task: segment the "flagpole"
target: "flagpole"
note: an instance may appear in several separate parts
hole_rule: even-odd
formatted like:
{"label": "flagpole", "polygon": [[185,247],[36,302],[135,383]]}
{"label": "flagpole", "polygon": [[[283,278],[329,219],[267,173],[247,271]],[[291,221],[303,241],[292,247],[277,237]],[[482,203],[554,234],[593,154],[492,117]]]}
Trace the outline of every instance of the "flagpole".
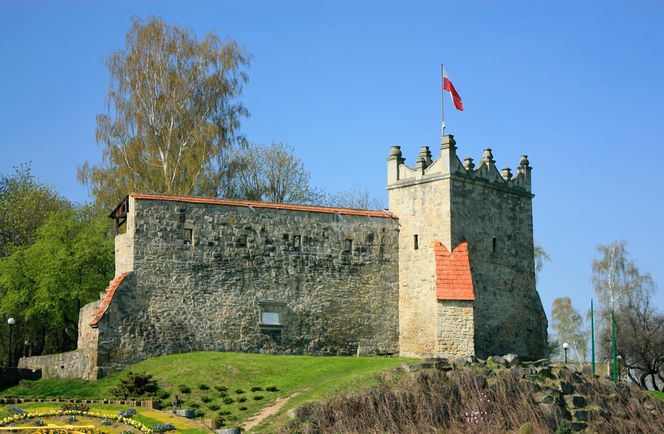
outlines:
{"label": "flagpole", "polygon": [[441,62],[441,79],[440,83],[441,89],[441,106],[442,122],[442,126],[441,130],[443,138],[444,138],[445,132],[445,126],[444,105],[444,66]]}

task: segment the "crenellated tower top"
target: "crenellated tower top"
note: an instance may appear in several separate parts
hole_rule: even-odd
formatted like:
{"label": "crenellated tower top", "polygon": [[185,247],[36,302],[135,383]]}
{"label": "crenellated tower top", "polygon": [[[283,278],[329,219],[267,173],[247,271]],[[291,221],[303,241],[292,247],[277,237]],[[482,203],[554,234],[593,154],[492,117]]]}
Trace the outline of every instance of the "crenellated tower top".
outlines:
{"label": "crenellated tower top", "polygon": [[498,187],[508,188],[515,192],[531,193],[531,168],[526,154],[522,155],[514,174],[510,168],[506,167],[499,171],[490,148],[484,149],[479,165],[475,165],[473,157],[466,157],[462,162],[458,157],[456,152],[457,148],[453,135],[444,135],[440,147],[440,157],[433,162],[429,146],[423,146],[412,168],[407,166],[403,157],[400,146],[392,145],[387,161],[387,179],[388,189],[420,182],[432,181],[445,178],[454,175],[458,175],[471,179],[482,180]]}

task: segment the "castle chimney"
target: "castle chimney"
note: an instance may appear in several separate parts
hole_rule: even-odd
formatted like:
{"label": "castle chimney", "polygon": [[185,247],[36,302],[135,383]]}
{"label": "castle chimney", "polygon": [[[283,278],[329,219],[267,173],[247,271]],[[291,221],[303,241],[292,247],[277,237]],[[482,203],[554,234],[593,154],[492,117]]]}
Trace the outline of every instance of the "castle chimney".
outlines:
{"label": "castle chimney", "polygon": [[395,182],[399,180],[399,166],[405,163],[405,158],[402,157],[400,146],[394,145],[390,148],[390,153],[387,159],[387,183],[389,184]]}

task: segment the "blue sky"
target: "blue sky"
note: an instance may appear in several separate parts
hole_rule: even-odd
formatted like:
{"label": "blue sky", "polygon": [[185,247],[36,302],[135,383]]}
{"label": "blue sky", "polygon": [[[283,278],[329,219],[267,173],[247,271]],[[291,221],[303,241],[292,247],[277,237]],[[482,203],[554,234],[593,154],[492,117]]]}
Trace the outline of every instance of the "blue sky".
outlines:
{"label": "blue sky", "polygon": [[[463,113],[446,110],[448,132],[456,135],[459,156],[480,159],[483,147],[492,147],[498,167],[516,167],[520,153],[528,154],[533,170],[535,238],[553,257],[541,275],[539,290],[547,313],[555,296],[571,295],[577,308],[587,309],[592,295],[590,264],[597,244],[624,239],[642,271],[649,271],[660,285],[664,284],[661,248],[664,244],[664,179],[659,168],[664,130],[664,2],[621,1],[476,1],[454,2],[428,1],[118,1],[1,1],[0,11],[0,173],[9,174],[14,166],[31,160],[34,173],[70,199],[81,202],[89,201],[87,190],[76,182],[76,167],[85,161],[98,162],[102,150],[95,142],[95,115],[103,112],[109,76],[101,62],[114,50],[122,48],[132,15],[144,18],[154,15],[193,30],[199,37],[210,31],[238,41],[253,57],[243,101],[251,113],[242,130],[254,142],[282,141],[290,144],[312,174],[313,184],[334,192],[362,185],[376,196],[385,197],[385,160],[391,144],[400,144],[409,164],[413,163],[421,145],[429,145],[437,156],[440,137],[440,62],[444,63],[467,108]],[[659,291],[656,303],[664,309],[664,292]]]}

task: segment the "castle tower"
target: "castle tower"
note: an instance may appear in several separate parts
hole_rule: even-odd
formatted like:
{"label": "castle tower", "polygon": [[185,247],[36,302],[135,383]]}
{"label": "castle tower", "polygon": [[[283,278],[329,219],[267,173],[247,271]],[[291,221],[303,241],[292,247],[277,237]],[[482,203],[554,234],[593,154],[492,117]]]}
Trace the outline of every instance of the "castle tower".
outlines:
{"label": "castle tower", "polygon": [[413,168],[406,166],[399,146],[392,146],[387,162],[387,183],[389,208],[399,219],[399,317],[400,351],[403,356],[432,357],[486,356],[513,352],[528,358],[544,357],[547,322],[535,284],[531,181],[531,169],[526,155],[522,156],[514,177],[509,167],[498,172],[490,149],[485,149],[478,167],[467,157],[462,164],[456,153],[456,143],[452,135],[445,135],[440,145],[440,157],[433,162],[428,146],[422,147]]}

